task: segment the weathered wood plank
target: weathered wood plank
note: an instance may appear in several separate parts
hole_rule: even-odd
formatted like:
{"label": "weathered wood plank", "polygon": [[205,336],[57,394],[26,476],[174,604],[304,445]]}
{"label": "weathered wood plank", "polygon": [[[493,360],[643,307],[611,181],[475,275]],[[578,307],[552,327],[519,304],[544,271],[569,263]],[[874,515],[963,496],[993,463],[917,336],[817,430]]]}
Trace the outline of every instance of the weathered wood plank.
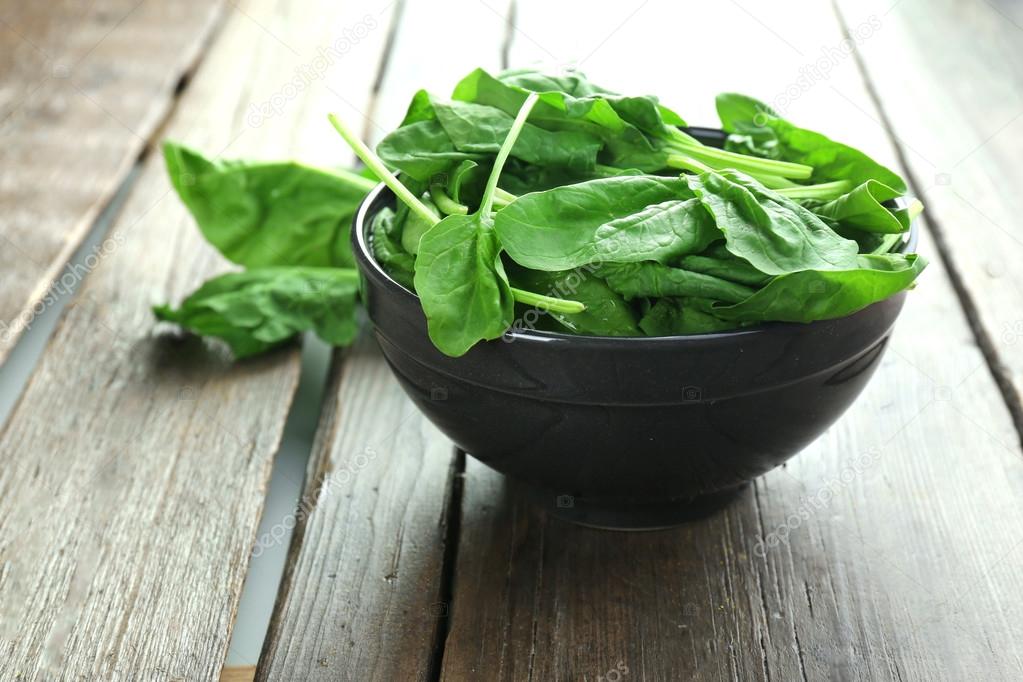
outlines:
{"label": "weathered wood plank", "polygon": [[371,339],[365,337],[339,365],[328,388],[330,396],[307,473],[307,486],[299,507],[296,526],[291,557],[257,672],[257,679],[352,680],[424,679],[432,664],[436,635],[446,613],[439,609],[443,552],[446,539],[447,500],[453,474],[451,445],[418,412],[398,386]]}
{"label": "weathered wood plank", "polygon": [[0,179],[0,345],[0,364],[33,318],[62,290],[81,279],[83,272],[60,272],[126,176],[147,142],[172,107],[178,82],[194,67],[222,12],[224,2],[139,2],[135,0],[109,0],[84,4],[65,0],[53,3],[5,3],[0,10]]}
{"label": "weathered wood plank", "polygon": [[1023,433],[1023,352],[1023,273],[1017,265],[1023,257],[1023,197],[1016,189],[1023,184],[1023,76],[1023,12],[1017,4],[986,0],[887,3],[873,0],[864,3],[838,2],[846,25],[855,27],[871,16],[879,17],[884,29],[860,44],[858,50],[881,107],[880,112],[869,111],[863,115],[888,122],[917,191],[928,208],[945,258],[950,262],[955,285],[970,307],[987,353],[997,371],[1019,430]]}
{"label": "weathered wood plank", "polygon": [[[439,661],[437,649],[446,627],[447,606],[443,594],[450,497],[458,469],[451,444],[421,416],[402,391],[372,341],[367,338],[350,353],[337,353],[327,405],[307,473],[306,491],[291,550],[291,558],[257,673],[258,680],[405,680],[431,678]],[[499,67],[505,25],[502,16],[474,0],[461,0],[438,11],[436,3],[406,2],[395,32],[395,41],[366,132],[373,142],[400,122],[410,98],[419,87],[447,95],[458,79],[478,64]]]}
{"label": "weathered wood plank", "polygon": [[[264,487],[298,377],[299,359],[295,348],[236,364],[220,349],[155,326],[149,305],[180,296],[226,265],[203,240],[172,193],[158,154],[147,159],[136,185],[110,235],[106,255],[90,275],[50,341],[23,398],[0,435],[0,679],[216,679],[221,670],[238,599],[263,502]],[[321,74],[297,87],[294,81],[337,36],[371,17],[380,26],[388,22],[383,3],[290,2],[251,0],[234,9],[175,112],[167,134],[211,152],[231,156],[311,158],[325,146],[336,147],[335,135],[323,119],[328,108],[367,107],[374,73],[383,51],[385,30],[368,30]],[[348,104],[340,103],[326,86],[342,80]],[[277,110],[256,118],[261,102],[273,102]]]}
{"label": "weathered wood plank", "polygon": [[[942,267],[926,238],[922,247],[933,263],[910,299],[880,370],[857,404],[826,435],[784,467],[758,480],[733,505],[712,517],[670,531],[628,534],[583,529],[538,515],[504,479],[470,459],[467,465],[450,629],[443,661],[443,679],[1012,679],[1021,675],[1023,513],[1023,462],[1011,420]],[[518,3],[518,36],[512,47],[513,62],[578,60],[598,82],[633,92],[654,90],[695,124],[713,124],[713,94],[738,89],[774,102],[793,85],[799,94],[781,107],[795,120],[820,128],[895,163],[884,132],[848,102],[870,112],[870,101],[852,59],[838,58],[822,77],[802,88],[799,80],[828,49],[842,46],[838,25],[828,6],[808,3],[771,5],[771,12],[749,3],[696,4],[635,3],[597,14],[576,3]],[[592,18],[589,30],[561,31],[578,11]],[[701,54],[714,55],[703,68],[685,68]]]}

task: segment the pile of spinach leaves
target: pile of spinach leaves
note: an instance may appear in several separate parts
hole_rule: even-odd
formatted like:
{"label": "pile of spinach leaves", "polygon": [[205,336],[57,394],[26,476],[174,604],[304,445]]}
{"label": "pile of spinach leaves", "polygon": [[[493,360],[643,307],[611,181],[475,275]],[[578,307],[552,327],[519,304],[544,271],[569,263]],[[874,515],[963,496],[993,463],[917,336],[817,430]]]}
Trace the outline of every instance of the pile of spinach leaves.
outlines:
{"label": "pile of spinach leaves", "polygon": [[401,124],[372,151],[335,115],[330,121],[369,168],[363,174],[291,163],[213,161],[184,146],[167,142],[164,151],[172,183],[206,237],[228,259],[246,269],[208,281],[176,308],[155,307],[157,317],[226,341],[239,358],[260,352],[310,329],[332,344],[344,345],[354,337],[358,281],[348,239],[351,217],[378,177],[398,195],[398,207],[377,213],[370,228],[373,256],[395,280],[419,294],[433,343],[444,353],[459,357],[477,343],[522,328],[608,336],[673,335],[725,331],[769,321],[806,322],[845,316],[912,286],[925,264],[924,258],[899,251],[920,202],[896,202],[908,189],[901,177],[860,151],[787,121],[758,100],[734,93],[719,94],[716,105],[727,140],[723,149],[706,146],[684,132],[685,120],[651,96],[622,96],[597,86],[577,72],[553,76],[530,70],[511,70],[495,76],[477,68],[457,85],[450,99],[416,92]]}

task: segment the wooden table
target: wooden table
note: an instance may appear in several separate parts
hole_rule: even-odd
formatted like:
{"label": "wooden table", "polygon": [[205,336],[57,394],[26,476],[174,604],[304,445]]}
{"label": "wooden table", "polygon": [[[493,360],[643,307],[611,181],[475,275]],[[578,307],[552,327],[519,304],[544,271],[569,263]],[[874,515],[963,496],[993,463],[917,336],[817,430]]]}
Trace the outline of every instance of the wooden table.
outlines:
{"label": "wooden table", "polygon": [[118,190],[125,199],[99,252],[68,284],[81,282],[0,434],[0,680],[216,680],[221,674],[253,546],[277,540],[257,535],[267,482],[301,373],[298,347],[239,364],[198,340],[182,340],[153,323],[150,304],[179,297],[227,264],[206,245],[171,191],[155,146],[170,136],[224,157],[298,158],[323,165],[354,161],[324,120],[331,109],[360,122],[373,142],[399,121],[410,95],[420,86],[443,92],[474,66],[577,63],[597,81],[628,92],[655,92],[695,124],[714,124],[713,94],[743,90],[775,104],[790,118],[869,150],[907,175],[927,206],[923,250],[933,262],[913,292],[881,368],[858,403],[825,435],[788,464],[753,483],[732,506],[704,521],[663,532],[621,534],[579,528],[539,515],[498,475],[456,450],[411,407],[369,339],[335,355],[298,512],[270,523],[292,539],[272,621],[254,676],[261,680],[346,680],[1019,679],[1023,676],[1023,352],[1023,10],[1005,0],[879,0],[823,2],[551,2],[547,0],[307,0],[7,2],[0,11],[0,358],[45,307],[68,259]]}

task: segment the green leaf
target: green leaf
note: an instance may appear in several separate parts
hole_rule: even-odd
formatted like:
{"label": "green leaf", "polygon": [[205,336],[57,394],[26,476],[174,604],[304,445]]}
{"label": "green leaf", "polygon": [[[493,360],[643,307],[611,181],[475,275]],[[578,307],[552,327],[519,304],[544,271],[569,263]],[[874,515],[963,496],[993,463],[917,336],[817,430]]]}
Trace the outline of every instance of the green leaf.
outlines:
{"label": "green leaf", "polygon": [[750,297],[755,293],[754,289],[735,282],[713,276],[651,262],[619,264],[603,264],[596,269],[596,274],[606,280],[611,289],[630,299],[641,297],[653,298],[670,297],[690,297],[711,299],[733,303],[737,303]]}
{"label": "green leaf", "polygon": [[450,356],[461,356],[478,341],[499,338],[512,321],[514,303],[511,291],[499,261],[500,247],[491,219],[478,212],[467,216],[453,215],[446,217],[422,236],[416,261],[414,283],[427,319],[430,338],[438,349]]}
{"label": "green leaf", "polygon": [[[434,107],[438,119],[454,145],[461,152],[481,154],[496,154],[510,131],[514,117],[495,107],[458,101],[445,102],[434,100]],[[531,164],[549,166],[562,166],[578,172],[592,172],[602,143],[600,139],[580,131],[549,131],[534,125],[526,124],[510,154],[514,157]]]}
{"label": "green leaf", "polygon": [[522,196],[497,214],[495,223],[502,245],[515,262],[530,268],[553,271],[567,270],[593,262],[634,262],[644,260],[664,262],[686,254],[699,252],[722,236],[711,218],[681,178],[640,175],[625,175],[584,182]]}
{"label": "green leaf", "polygon": [[[546,314],[558,322],[562,330],[577,334],[609,336],[636,336],[640,334],[632,307],[600,278],[586,268],[560,272],[547,272],[528,269],[508,262],[507,271],[510,282],[516,287],[539,292],[557,298],[569,299],[583,303],[587,307],[582,313],[566,314],[536,308],[535,314]],[[511,328],[530,328],[530,321],[521,314]]]}
{"label": "green leaf", "polygon": [[680,259],[677,266],[683,269],[709,275],[753,287],[760,287],[767,283],[772,277],[759,271],[748,262],[731,254],[722,244],[721,246],[713,246],[703,253],[686,256]]}
{"label": "green leaf", "polygon": [[421,182],[428,182],[465,160],[481,160],[486,156],[481,153],[469,153],[458,150],[439,121],[435,119],[419,120],[398,128],[386,136],[377,147],[377,152],[382,160],[390,166]]}
{"label": "green leaf", "polygon": [[859,150],[831,139],[820,133],[797,126],[779,116],[765,104],[750,97],[733,93],[725,93],[718,97],[718,112],[725,130],[731,133],[726,149],[772,159],[804,164],[814,167],[809,183],[816,184],[837,180],[851,180],[856,186],[874,179],[897,191],[900,195],[906,192],[906,184],[900,176]]}
{"label": "green leaf", "polygon": [[868,180],[842,196],[827,202],[804,201],[800,202],[818,215],[867,232],[888,234],[906,232],[909,228],[909,216],[906,209],[889,209],[882,204],[901,195],[899,191],[876,180]]}
{"label": "green leaf", "polygon": [[389,208],[384,208],[375,216],[370,229],[373,256],[390,276],[408,289],[413,290],[414,256],[405,251],[398,236],[398,220],[394,211]]}
{"label": "green leaf", "polygon": [[462,355],[480,340],[488,340],[500,337],[512,322],[515,299],[500,258],[501,246],[497,236],[491,211],[500,173],[536,101],[534,96],[525,101],[496,157],[481,203],[477,211],[469,215],[451,215],[441,220],[421,237],[415,267],[414,284],[428,322],[428,333],[435,346],[445,354],[456,357]]}
{"label": "green leaf", "polygon": [[886,254],[882,255],[859,255],[855,267],[847,270],[805,271],[779,276],[748,298],[733,305],[715,305],[712,310],[714,315],[723,319],[739,321],[775,321],[806,322],[847,316],[909,287],[926,265],[926,259],[917,255]]}
{"label": "green leaf", "polygon": [[257,162],[212,160],[185,146],[169,141],[164,143],[163,151],[169,176],[176,191],[195,219],[204,237],[232,262],[248,267],[290,265],[350,267],[354,265],[349,238],[352,217],[365,195],[375,185],[373,181],[347,171],[318,169],[295,162]]}
{"label": "green leaf", "polygon": [[[628,100],[620,105],[627,115],[638,116],[645,106],[648,112],[644,122],[654,126],[653,119],[665,112],[672,121],[682,119],[658,104],[656,98],[623,98],[592,85],[578,74],[561,77],[552,77],[533,71],[509,71],[497,78],[478,68],[461,81],[454,90],[453,99],[492,106],[514,115],[531,91],[539,93],[539,100],[530,117],[531,123],[549,130],[582,132],[602,140],[604,148],[599,159],[601,163],[651,172],[666,168],[668,153],[660,142],[650,139],[641,129],[621,116],[610,100]],[[641,105],[633,100],[645,99],[646,105]]]}
{"label": "green leaf", "polygon": [[727,251],[749,262],[762,273],[776,275],[804,270],[845,269],[855,268],[857,249],[856,242],[841,237],[812,212],[794,201],[767,189],[751,178],[735,171],[708,172],[697,176],[684,176],[691,188],[714,217],[718,228],[725,234]]}
{"label": "green leaf", "polygon": [[701,305],[696,303],[699,299],[664,298],[656,301],[639,322],[640,327],[647,336],[668,336],[723,332],[741,327],[744,323],[719,319],[705,310],[712,302],[703,301]]}
{"label": "green leaf", "polygon": [[358,285],[358,273],[353,269],[303,267],[260,268],[222,275],[209,280],[189,296],[175,309],[165,305],[152,308],[158,319],[175,323],[199,335],[216,337],[225,341],[238,359],[266,351],[307,330],[313,330],[326,342],[335,345],[348,345],[356,335],[358,327],[354,314]]}

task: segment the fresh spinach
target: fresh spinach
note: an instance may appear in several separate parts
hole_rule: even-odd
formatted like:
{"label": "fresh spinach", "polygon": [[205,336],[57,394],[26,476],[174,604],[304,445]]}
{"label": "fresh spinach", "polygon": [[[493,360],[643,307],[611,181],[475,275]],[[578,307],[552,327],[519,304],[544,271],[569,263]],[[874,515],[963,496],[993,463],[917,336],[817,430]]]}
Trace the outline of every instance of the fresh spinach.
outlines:
{"label": "fresh spinach", "polygon": [[495,225],[502,244],[512,259],[524,266],[540,270],[567,270],[593,262],[632,262],[650,260],[665,262],[684,255],[701,251],[721,236],[711,216],[700,208],[698,200],[681,178],[640,175],[627,175],[589,181],[522,196],[496,215]]}
{"label": "fresh spinach", "polygon": [[217,337],[226,342],[238,359],[263,352],[279,345],[299,333],[312,329],[325,342],[336,345],[346,345],[352,341],[358,330],[355,315],[358,275],[354,269],[291,266],[259,268],[219,276],[208,281],[184,300],[179,307],[156,306],[153,310],[158,319],[175,323],[200,335]]}
{"label": "fresh spinach", "polygon": [[164,152],[172,182],[208,240],[232,261],[249,269],[211,279],[176,307],[157,306],[157,317],[227,342],[239,358],[266,350],[310,329],[331,343],[346,344],[356,333],[357,278],[348,244],[348,223],[377,177],[395,193],[399,203],[376,212],[368,229],[372,256],[397,282],[419,295],[432,341],[439,350],[454,357],[511,329],[536,329],[602,336],[683,335],[738,330],[769,321],[802,323],[845,316],[911,287],[927,262],[920,256],[897,252],[921,204],[904,200],[906,182],[862,152],[789,122],[757,99],[733,93],[721,94],[715,103],[728,138],[724,150],[704,145],[684,131],[685,120],[653,96],[617,94],[572,71],[551,75],[526,68],[492,75],[478,68],[459,82],[449,100],[421,91],[414,94],[401,125],[382,140],[375,154],[335,115],[330,121],[369,168],[368,176],[300,164],[211,160],[180,144],[167,143]]}
{"label": "fresh spinach", "polygon": [[232,262],[247,267],[292,265],[354,267],[349,237],[352,218],[363,197],[377,183],[350,171],[316,168],[295,162],[256,162],[208,159],[197,151],[178,143],[166,142],[163,147],[168,174],[176,191],[195,219],[204,237]]}
{"label": "fresh spinach", "polygon": [[714,315],[725,320],[756,322],[770,320],[803,323],[846,316],[909,287],[926,265],[925,259],[913,254],[859,255],[855,266],[845,270],[809,270],[778,276],[745,300],[730,305],[722,299],[711,309]]}
{"label": "fresh spinach", "polygon": [[855,242],[841,237],[812,212],[794,201],[767,189],[751,178],[734,171],[727,170],[685,177],[691,189],[714,218],[718,227],[724,234],[728,251],[745,260],[767,275],[776,275],[812,269],[847,269],[855,266],[858,249]]}
{"label": "fresh spinach", "polygon": [[724,130],[730,134],[726,148],[742,154],[749,154],[772,160],[793,162],[813,167],[810,182],[821,183],[837,180],[849,180],[856,186],[874,179],[903,195],[907,187],[902,178],[861,151],[833,140],[820,133],[797,126],[781,117],[764,103],[747,96],[734,93],[723,93],[716,98],[717,110]]}

